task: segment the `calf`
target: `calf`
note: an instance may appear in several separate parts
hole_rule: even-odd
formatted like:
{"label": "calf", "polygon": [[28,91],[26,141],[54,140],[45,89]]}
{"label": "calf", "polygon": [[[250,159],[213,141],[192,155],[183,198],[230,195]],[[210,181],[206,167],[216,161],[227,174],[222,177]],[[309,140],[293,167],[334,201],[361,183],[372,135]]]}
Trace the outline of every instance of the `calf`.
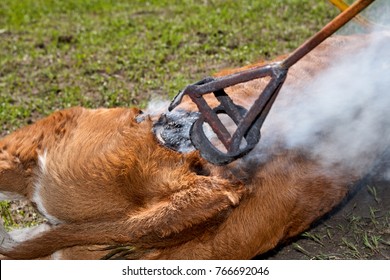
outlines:
{"label": "calf", "polygon": [[[0,141],[0,189],[2,199],[24,198],[29,200],[48,221],[38,227],[7,233],[2,229],[3,240],[0,251],[4,258],[19,259],[51,258],[70,259],[121,258],[170,259],[248,259],[265,252],[308,228],[312,223],[340,203],[351,187],[364,173],[342,165],[336,165],[331,169],[302,147],[289,147],[277,140],[262,146],[245,157],[224,167],[212,165],[201,158],[197,151],[176,151],[166,147],[170,143],[161,143],[153,128],[156,120],[137,109],[118,108],[112,109],[96,109],[73,108],[57,112],[29,126],[17,130]],[[315,79],[342,55],[364,48],[366,41],[360,36],[336,37],[327,40],[290,69],[281,93],[299,97],[306,84]],[[235,102],[247,108],[258,95],[268,81],[261,79],[230,87],[227,91]],[[186,98],[177,110],[191,113],[196,107]],[[216,75],[230,74],[242,69],[224,71]],[[290,106],[281,102],[280,108]],[[216,101],[207,97],[209,104]],[[164,119],[158,122],[164,127]],[[262,134],[267,135],[266,126]]]}

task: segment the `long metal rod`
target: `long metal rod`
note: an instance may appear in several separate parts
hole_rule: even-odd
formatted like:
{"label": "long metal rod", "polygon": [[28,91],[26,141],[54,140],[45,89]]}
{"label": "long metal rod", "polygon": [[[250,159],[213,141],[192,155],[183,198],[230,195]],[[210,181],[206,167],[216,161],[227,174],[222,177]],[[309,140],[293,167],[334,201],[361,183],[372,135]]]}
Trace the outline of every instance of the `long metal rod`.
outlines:
{"label": "long metal rod", "polygon": [[304,56],[316,47],[327,38],[337,31],[354,17],[376,0],[358,0],[343,12],[326,25],[318,32],[310,38],[303,44],[292,53],[281,63],[281,67],[288,69],[298,61]]}

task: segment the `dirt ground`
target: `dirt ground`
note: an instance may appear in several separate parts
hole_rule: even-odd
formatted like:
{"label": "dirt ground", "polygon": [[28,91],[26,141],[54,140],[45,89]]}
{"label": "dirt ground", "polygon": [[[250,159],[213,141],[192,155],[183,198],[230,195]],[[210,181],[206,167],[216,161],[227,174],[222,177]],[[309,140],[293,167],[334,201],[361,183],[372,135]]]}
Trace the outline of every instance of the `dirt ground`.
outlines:
{"label": "dirt ground", "polygon": [[[390,259],[390,193],[390,182],[386,181],[371,181],[363,186],[357,186],[358,190],[353,193],[345,200],[343,204],[318,222],[309,230],[287,244],[280,246],[264,255],[259,256],[255,259],[268,259],[273,260],[280,259],[284,260],[319,259]],[[375,199],[370,190],[370,186],[375,186],[378,199]]]}
{"label": "dirt ground", "polygon": [[[374,174],[362,180],[356,184],[348,197],[335,209],[312,226],[312,228],[288,243],[278,247],[264,255],[259,256],[255,259],[268,259],[273,260],[280,259],[284,260],[319,259],[379,259],[390,260],[390,181],[383,178],[382,174]],[[388,169],[390,165],[388,161],[380,167],[385,170]]]}

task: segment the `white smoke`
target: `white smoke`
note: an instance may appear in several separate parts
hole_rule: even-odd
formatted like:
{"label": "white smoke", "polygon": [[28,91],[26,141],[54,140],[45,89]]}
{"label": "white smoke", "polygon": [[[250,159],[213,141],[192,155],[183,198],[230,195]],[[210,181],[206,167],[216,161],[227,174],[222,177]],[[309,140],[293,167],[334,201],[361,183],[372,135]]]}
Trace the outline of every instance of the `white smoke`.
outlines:
{"label": "white smoke", "polygon": [[384,176],[383,176],[385,180],[390,181],[390,169],[387,169],[384,174]]}
{"label": "white smoke", "polygon": [[[283,88],[263,127],[263,137],[258,148],[259,153],[267,149],[267,145],[272,144],[275,140],[282,141],[287,148],[301,148],[321,159],[324,165],[342,164],[359,172],[365,171],[373,165],[375,161],[389,151],[390,145],[390,24],[388,32],[373,32],[368,47],[357,53],[353,53],[335,62],[333,66],[317,77],[298,94],[298,98],[289,96],[289,88]],[[390,178],[390,170],[385,170],[382,176]],[[252,159],[260,154],[251,154]],[[390,23],[389,14],[386,21]],[[282,105],[288,103],[288,107]]]}
{"label": "white smoke", "polygon": [[154,96],[148,103],[148,104],[145,110],[144,111],[145,114],[149,115],[152,119],[156,119],[157,118],[162,114],[167,112],[167,109],[170,104],[170,101],[162,98],[158,96]]}
{"label": "white smoke", "polygon": [[[390,152],[390,6],[388,0],[378,0],[371,6],[371,12],[375,11],[376,16],[374,21],[380,24],[380,31],[373,31],[367,48],[343,57],[335,62],[333,66],[319,75],[298,94],[289,94],[295,90],[284,85],[262,129],[262,137],[259,144],[254,151],[248,154],[243,162],[262,162],[267,159],[272,150],[268,148],[275,143],[283,143],[285,148],[303,149],[320,160],[330,171],[333,164],[340,164],[360,172],[368,172],[381,156],[389,158]],[[147,113],[157,116],[165,111],[170,101],[154,100],[149,103]],[[383,177],[390,180],[390,167],[382,171]],[[350,30],[357,30],[350,24],[342,31],[343,35]],[[388,31],[383,31],[383,26],[388,26]],[[379,16],[377,11],[384,11]]]}

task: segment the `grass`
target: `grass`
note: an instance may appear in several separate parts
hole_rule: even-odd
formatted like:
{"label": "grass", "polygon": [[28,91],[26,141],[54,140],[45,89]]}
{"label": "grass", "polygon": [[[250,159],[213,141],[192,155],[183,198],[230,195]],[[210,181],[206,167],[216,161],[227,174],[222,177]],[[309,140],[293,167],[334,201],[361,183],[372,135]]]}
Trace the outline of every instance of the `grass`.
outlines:
{"label": "grass", "polygon": [[8,229],[14,225],[15,225],[15,222],[12,216],[12,214],[10,210],[10,202],[8,201],[1,201],[0,204],[0,211],[4,227],[7,229]]}
{"label": "grass", "polygon": [[143,106],[154,96],[170,98],[186,85],[224,68],[240,66],[259,60],[272,58],[295,48],[338,13],[326,0],[318,1],[275,0],[253,1],[126,1],[93,0],[83,1],[23,0],[19,1],[3,0],[0,4],[0,124],[4,134],[58,109],[79,105],[87,107]]}

